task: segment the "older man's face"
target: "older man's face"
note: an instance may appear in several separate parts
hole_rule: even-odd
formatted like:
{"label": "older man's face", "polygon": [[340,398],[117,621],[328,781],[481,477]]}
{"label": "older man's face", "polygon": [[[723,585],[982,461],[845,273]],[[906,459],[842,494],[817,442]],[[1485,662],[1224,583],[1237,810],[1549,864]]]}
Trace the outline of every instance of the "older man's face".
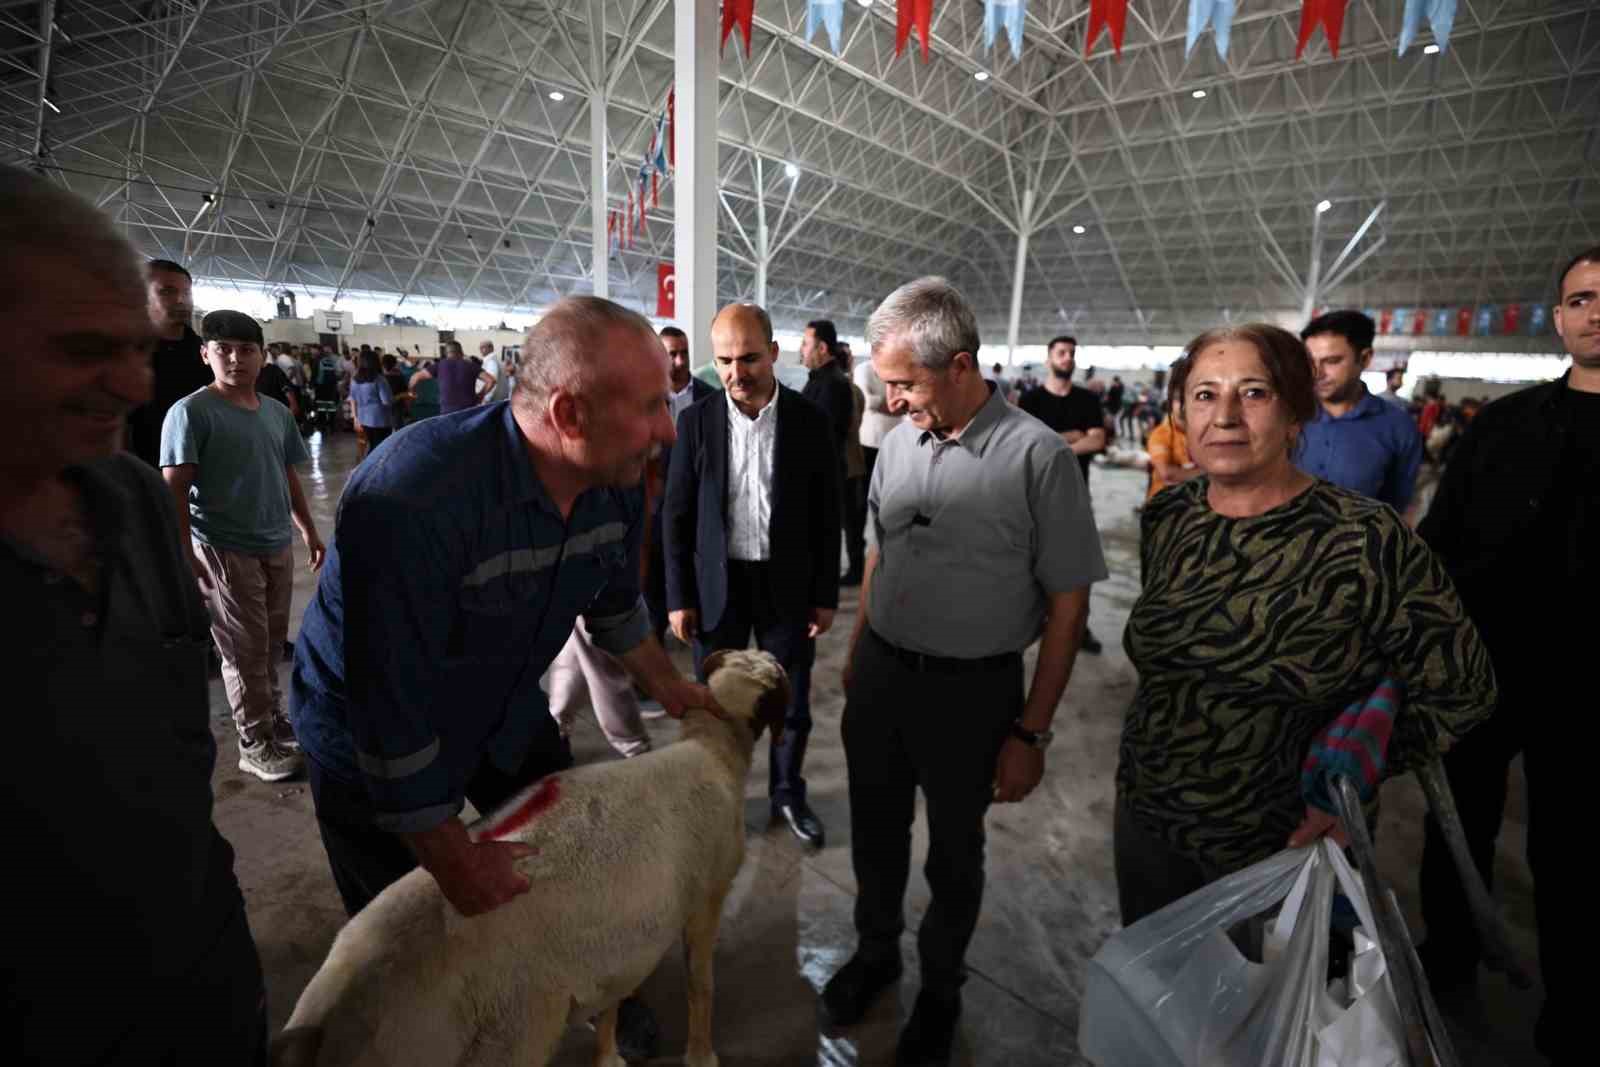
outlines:
{"label": "older man's face", "polygon": [[659,446],[673,444],[676,432],[670,416],[668,365],[665,351],[655,334],[624,327],[613,327],[600,357],[594,382],[581,399],[586,415],[584,466],[596,484],[627,488],[639,485],[649,459]]}
{"label": "older man's face", "polygon": [[[897,337],[892,337],[872,348],[872,366],[886,388],[886,399],[891,412],[907,416],[920,430],[946,431],[954,424],[957,402],[954,364],[942,371],[931,371],[916,362],[910,344]],[[957,358],[971,360],[971,354],[961,354]]]}
{"label": "older man's face", "polygon": [[13,462],[28,472],[51,477],[63,468],[111,455],[122,447],[126,412],[150,400],[152,382],[151,357],[157,338],[145,297],[135,280],[119,285],[86,268],[69,250],[33,260],[11,296],[28,314],[13,318],[13,347],[27,355],[26,373],[13,374],[7,389],[0,391],[0,429]]}

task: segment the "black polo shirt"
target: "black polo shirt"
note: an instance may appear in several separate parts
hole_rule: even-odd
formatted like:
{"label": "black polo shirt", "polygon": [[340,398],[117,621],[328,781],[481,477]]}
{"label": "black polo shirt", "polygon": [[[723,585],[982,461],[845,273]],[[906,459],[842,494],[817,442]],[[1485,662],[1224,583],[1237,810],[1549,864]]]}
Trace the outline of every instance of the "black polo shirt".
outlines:
{"label": "black polo shirt", "polygon": [[151,466],[159,469],[160,436],[166,413],[177,401],[214,381],[214,375],[201,358],[202,340],[193,330],[185,325],[182,339],[160,341],[152,355],[153,384],[151,401],[133,411],[128,415],[127,430],[128,449]]}
{"label": "black polo shirt", "polygon": [[[1086,432],[1093,429],[1104,429],[1104,415],[1100,399],[1091,391],[1082,387],[1074,387],[1064,396],[1058,396],[1041,386],[1024,393],[1017,407],[1041,421],[1058,434],[1069,431]],[[1087,483],[1093,455],[1080,453],[1077,457],[1086,484]]]}

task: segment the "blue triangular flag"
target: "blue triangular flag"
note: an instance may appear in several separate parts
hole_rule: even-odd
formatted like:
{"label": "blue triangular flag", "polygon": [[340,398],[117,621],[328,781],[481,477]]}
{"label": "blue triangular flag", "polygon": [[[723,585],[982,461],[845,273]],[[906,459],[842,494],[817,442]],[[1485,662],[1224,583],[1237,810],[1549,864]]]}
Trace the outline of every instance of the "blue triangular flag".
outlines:
{"label": "blue triangular flag", "polygon": [[819,21],[827,31],[834,53],[839,54],[841,45],[843,4],[845,0],[808,0],[804,34],[807,42],[812,41]]}
{"label": "blue triangular flag", "polygon": [[1013,58],[1020,58],[1024,20],[1026,16],[1026,0],[985,0],[984,33],[985,48],[992,50],[998,28],[1004,27],[1011,44]]}
{"label": "blue triangular flag", "polygon": [[1208,24],[1213,30],[1215,46],[1220,57],[1226,58],[1231,30],[1231,24],[1235,10],[1235,0],[1190,0],[1186,45],[1186,60],[1192,52],[1201,34]]}
{"label": "blue triangular flag", "polygon": [[1435,41],[1443,51],[1447,47],[1457,8],[1457,0],[1406,0],[1403,12],[1402,25],[1399,39],[1398,54],[1403,55],[1414,41],[1425,16],[1430,24]]}

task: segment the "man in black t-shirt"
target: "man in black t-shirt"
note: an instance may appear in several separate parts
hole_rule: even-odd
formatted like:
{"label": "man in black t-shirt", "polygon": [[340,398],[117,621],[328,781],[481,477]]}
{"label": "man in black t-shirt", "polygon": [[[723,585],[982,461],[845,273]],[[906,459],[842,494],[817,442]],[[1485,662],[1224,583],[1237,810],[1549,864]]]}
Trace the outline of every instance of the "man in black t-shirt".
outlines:
{"label": "man in black t-shirt", "polygon": [[153,383],[150,401],[130,412],[127,419],[127,448],[153,467],[157,467],[161,429],[167,412],[176,402],[213,382],[213,374],[201,357],[201,339],[189,325],[193,309],[191,276],[183,266],[169,260],[155,259],[148,262],[146,268],[146,289],[148,313],[158,340],[151,358]]}
{"label": "man in black t-shirt", "polygon": [[[1099,397],[1087,388],[1074,388],[1072,382],[1075,366],[1076,339],[1069,336],[1060,336],[1051,340],[1048,347],[1047,374],[1043,384],[1024,393],[1017,404],[1020,409],[1038,419],[1061,436],[1078,459],[1084,480],[1087,486],[1092,457],[1106,448],[1104,414]],[[1080,649],[1086,653],[1099,654],[1103,647],[1086,626]]]}

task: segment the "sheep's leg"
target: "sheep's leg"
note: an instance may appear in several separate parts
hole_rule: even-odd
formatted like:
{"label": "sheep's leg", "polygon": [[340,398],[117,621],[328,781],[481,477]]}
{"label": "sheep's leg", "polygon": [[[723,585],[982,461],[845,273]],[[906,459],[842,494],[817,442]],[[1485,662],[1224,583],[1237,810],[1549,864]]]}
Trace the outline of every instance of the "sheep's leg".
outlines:
{"label": "sheep's leg", "polygon": [[626,1062],[617,1049],[616,1034],[620,1006],[620,1002],[613,1004],[602,1012],[596,1019],[597,1045],[595,1060],[596,1067],[626,1067]]}
{"label": "sheep's leg", "polygon": [[544,995],[535,997],[529,1008],[529,1012],[518,1033],[511,1035],[505,1047],[509,1054],[503,1062],[518,1067],[545,1067],[554,1053],[566,1028],[569,999],[565,996]]}
{"label": "sheep's leg", "polygon": [[716,892],[686,926],[684,937],[687,959],[688,982],[689,1034],[684,1067],[717,1067],[718,1060],[712,1046],[711,1029],[713,994],[713,956],[723,902],[723,892]]}

